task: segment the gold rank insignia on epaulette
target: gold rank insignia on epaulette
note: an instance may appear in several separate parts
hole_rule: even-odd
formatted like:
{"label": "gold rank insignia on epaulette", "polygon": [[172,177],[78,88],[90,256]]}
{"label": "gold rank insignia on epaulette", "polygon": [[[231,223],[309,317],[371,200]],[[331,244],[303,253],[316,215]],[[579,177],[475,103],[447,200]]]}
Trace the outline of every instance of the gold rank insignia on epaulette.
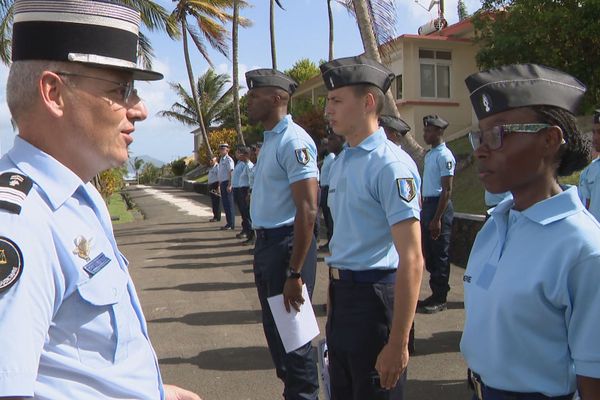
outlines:
{"label": "gold rank insignia on epaulette", "polygon": [[3,209],[16,214],[20,214],[22,206],[27,196],[33,185],[33,181],[28,177],[24,175],[12,172],[8,172],[0,175],[0,210]]}

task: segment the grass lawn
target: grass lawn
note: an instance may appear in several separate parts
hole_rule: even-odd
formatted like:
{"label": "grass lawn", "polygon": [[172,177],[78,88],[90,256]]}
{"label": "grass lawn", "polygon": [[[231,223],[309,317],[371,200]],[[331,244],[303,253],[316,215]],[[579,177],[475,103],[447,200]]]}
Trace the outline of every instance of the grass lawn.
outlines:
{"label": "grass lawn", "polygon": [[[123,223],[132,222],[134,219],[132,212],[127,209],[127,205],[123,200],[120,193],[115,193],[108,199],[108,206],[110,217],[116,219],[111,222],[114,224],[119,224]],[[118,221],[116,218],[118,216]]]}
{"label": "grass lawn", "polygon": [[208,180],[208,174],[201,176],[198,178],[197,178],[195,182],[202,183],[206,183]]}

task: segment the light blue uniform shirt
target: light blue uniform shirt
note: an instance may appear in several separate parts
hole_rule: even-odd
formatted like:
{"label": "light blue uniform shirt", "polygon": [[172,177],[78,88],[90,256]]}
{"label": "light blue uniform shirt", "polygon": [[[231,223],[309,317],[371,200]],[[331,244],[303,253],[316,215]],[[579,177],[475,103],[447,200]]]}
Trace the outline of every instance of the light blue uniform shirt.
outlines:
{"label": "light blue uniform shirt", "polygon": [[597,158],[587,167],[583,171],[580,176],[579,189],[580,197],[585,206],[588,198],[590,201],[589,210],[599,222],[600,220],[600,158]]}
{"label": "light blue uniform shirt", "polygon": [[247,170],[248,179],[249,187],[252,189],[254,185],[255,170],[256,170],[254,163],[253,166]]}
{"label": "light blue uniform shirt", "polygon": [[254,165],[250,160],[245,161],[247,162],[240,162],[243,164],[243,168],[241,173],[239,177],[239,187],[250,187],[250,175]]}
{"label": "light blue uniform shirt", "polygon": [[420,219],[419,197],[420,179],[415,163],[408,154],[387,139],[382,127],[354,147],[346,147],[337,157],[331,168],[328,201],[335,225],[333,236],[330,242],[331,256],[326,258],[326,262],[332,266],[342,269],[357,270],[398,268],[399,257],[393,242],[390,227],[397,223],[411,218]]}
{"label": "light blue uniform shirt", "polygon": [[232,158],[228,155],[227,155],[223,157],[222,156],[219,163],[218,176],[219,183],[220,182],[229,181],[229,172],[234,170],[234,162]]}
{"label": "light blue uniform shirt", "polygon": [[236,164],[232,173],[232,181],[231,183],[233,188],[238,188],[241,186],[240,183],[240,177],[243,172],[245,168],[245,163],[238,161],[238,163]]}
{"label": "light blue uniform shirt", "polygon": [[151,399],[164,398],[161,378],[156,357],[148,337],[146,322],[129,273],[126,260],[117,248],[108,211],[100,195],[91,184],[85,184],[72,172],[53,158],[17,137],[13,149],[0,160],[0,173],[15,172],[28,176],[34,183],[18,215],[0,209],[0,236],[12,240],[21,250],[23,257],[23,271],[16,283],[0,294],[0,396],[33,396],[37,399]]}
{"label": "light blue uniform shirt", "polygon": [[257,163],[254,168],[254,180],[250,213],[254,228],[275,228],[287,225],[292,226],[295,218],[296,208],[292,196],[290,185],[298,181],[318,177],[318,170],[316,162],[316,146],[313,140],[300,126],[293,122],[291,116],[287,114],[272,130],[264,132],[264,140]]}
{"label": "light blue uniform shirt", "polygon": [[218,182],[218,174],[219,166],[220,165],[216,164],[212,167],[211,167],[208,173],[208,183],[209,185],[213,183]]}
{"label": "light blue uniform shirt", "polygon": [[600,379],[600,319],[597,314],[600,309],[600,225],[581,204],[574,186],[566,191],[540,202],[521,212],[512,210],[513,200],[507,200],[499,204],[476,238],[463,279],[466,317],[461,350],[470,368],[480,374],[484,383],[497,389],[521,392],[540,392],[548,396],[560,396],[576,391],[576,374]]}
{"label": "light blue uniform shirt", "polygon": [[485,205],[488,207],[493,207],[497,205],[504,200],[510,198],[512,198],[512,194],[510,191],[501,193],[497,193],[495,194],[485,190],[484,197]]}
{"label": "light blue uniform shirt", "polygon": [[455,159],[452,153],[447,147],[445,143],[442,143],[426,153],[424,160],[423,185],[422,190],[422,195],[425,197],[440,197],[442,190],[441,178],[447,176],[453,176],[455,168]]}
{"label": "light blue uniform shirt", "polygon": [[333,153],[328,153],[323,160],[323,162],[321,168],[320,179],[320,183],[321,187],[329,186],[329,175],[331,167],[332,164],[335,159],[336,155]]}

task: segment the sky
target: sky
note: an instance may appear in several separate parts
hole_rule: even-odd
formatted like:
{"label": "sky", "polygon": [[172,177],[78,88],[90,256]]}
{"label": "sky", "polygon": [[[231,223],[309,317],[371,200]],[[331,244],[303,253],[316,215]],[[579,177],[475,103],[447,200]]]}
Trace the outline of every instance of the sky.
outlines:
{"label": "sky", "polygon": [[[194,136],[190,133],[194,128],[157,116],[158,111],[168,110],[177,99],[168,82],[180,82],[189,90],[188,81],[181,42],[171,40],[164,34],[144,31],[150,38],[155,54],[153,69],[164,74],[165,80],[149,83],[143,82],[136,84],[139,93],[149,109],[149,119],[137,123],[133,143],[130,147],[131,157],[148,155],[164,162],[169,162],[180,157],[192,155]],[[326,0],[281,0],[285,10],[276,8],[275,22],[277,61],[279,71],[291,68],[295,62],[306,57],[316,63],[328,57],[328,22]],[[271,68],[269,29],[269,0],[246,0],[254,6],[241,10],[240,15],[252,21],[253,26],[239,29],[239,78],[241,83],[245,83],[244,72],[257,68]],[[358,55],[364,52],[355,20],[340,5],[334,5],[334,58]],[[437,16],[437,6],[428,12],[430,0],[395,0],[398,17],[397,34],[416,34],[419,27]],[[16,134],[10,122],[10,116],[5,100],[6,79],[9,68],[0,65],[0,156],[11,148]],[[232,75],[232,65],[229,59],[210,49],[207,45],[216,72]],[[195,79],[210,67],[190,41],[190,50]],[[445,16],[449,24],[457,23],[457,0],[445,0]],[[471,14],[481,6],[480,0],[464,0],[467,10]],[[172,0],[157,0],[170,12],[173,7]]]}

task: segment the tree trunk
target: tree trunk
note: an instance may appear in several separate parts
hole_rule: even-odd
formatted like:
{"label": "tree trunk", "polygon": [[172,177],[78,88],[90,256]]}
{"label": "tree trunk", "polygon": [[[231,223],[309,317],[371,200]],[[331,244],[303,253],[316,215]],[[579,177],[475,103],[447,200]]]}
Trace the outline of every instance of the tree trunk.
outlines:
{"label": "tree trunk", "polygon": [[[381,58],[375,36],[372,28],[373,24],[367,6],[367,0],[353,0],[353,4],[361,37],[366,55],[376,61],[381,62]],[[401,143],[404,150],[408,152],[418,165],[422,167],[425,150],[415,140],[413,134],[410,132],[404,135]],[[401,117],[390,87],[386,94],[386,100],[383,111],[384,114],[394,115],[399,118]]]}
{"label": "tree trunk", "polygon": [[271,49],[272,63],[272,67],[273,69],[277,69],[276,53],[275,40],[275,28],[274,24],[275,14],[275,0],[270,0],[270,33]]}
{"label": "tree trunk", "polygon": [[[192,94],[198,118],[198,122],[200,126],[201,132],[207,148],[207,153],[210,158],[214,157],[210,145],[202,114],[198,95],[189,55],[189,51],[187,37],[187,25],[185,17],[184,15],[181,22],[184,54],[188,76]],[[194,157],[197,162],[200,162],[198,152],[197,134],[194,134]]]}
{"label": "tree trunk", "polygon": [[334,57],[334,25],[333,14],[331,4],[331,0],[327,0],[328,15],[329,25],[329,48],[328,61],[332,61]]}
{"label": "tree trunk", "polygon": [[245,146],[245,141],[243,135],[241,123],[240,110],[239,85],[238,70],[238,37],[239,5],[239,0],[234,0],[233,5],[233,15],[232,38],[232,52],[233,74],[232,80],[233,88],[234,114],[235,127],[239,143]]}

